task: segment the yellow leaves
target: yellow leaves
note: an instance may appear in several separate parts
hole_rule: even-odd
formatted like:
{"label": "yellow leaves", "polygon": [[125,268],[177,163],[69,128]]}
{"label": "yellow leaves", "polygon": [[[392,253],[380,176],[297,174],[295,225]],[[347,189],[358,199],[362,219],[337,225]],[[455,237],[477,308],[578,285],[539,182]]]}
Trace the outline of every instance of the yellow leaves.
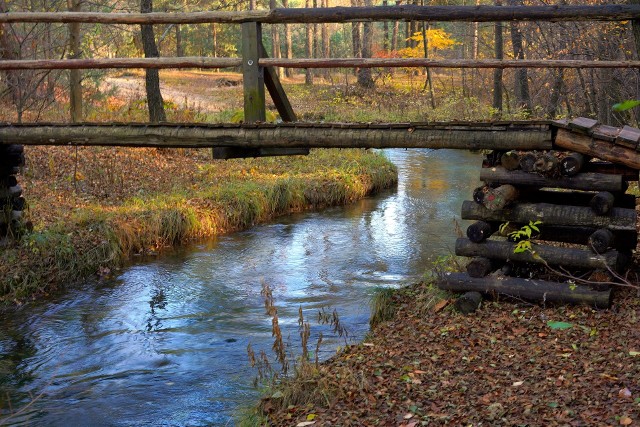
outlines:
{"label": "yellow leaves", "polygon": [[[450,34],[441,29],[430,29],[426,31],[428,46],[430,50],[444,50],[449,49],[458,44],[459,44],[456,40],[452,38]],[[415,47],[410,47],[398,50],[398,56],[405,58],[417,58],[424,57],[424,45],[422,32],[420,31],[413,34],[409,39],[418,43]]]}

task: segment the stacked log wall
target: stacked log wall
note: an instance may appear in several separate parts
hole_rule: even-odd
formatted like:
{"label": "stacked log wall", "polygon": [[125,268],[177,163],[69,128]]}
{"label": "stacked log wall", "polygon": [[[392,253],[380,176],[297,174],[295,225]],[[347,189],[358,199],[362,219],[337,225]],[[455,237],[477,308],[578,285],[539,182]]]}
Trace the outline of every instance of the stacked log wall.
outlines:
{"label": "stacked log wall", "polygon": [[20,227],[22,217],[22,213],[26,206],[25,200],[22,196],[22,187],[18,184],[17,175],[25,162],[23,145],[10,144],[12,145],[0,145],[0,245],[8,244],[16,235]]}
{"label": "stacked log wall", "polygon": [[[591,119],[581,118],[558,123],[553,150],[491,152],[484,158],[480,176],[485,185],[473,190],[473,200],[463,202],[461,219],[476,221],[467,228],[467,238],[458,238],[455,254],[471,258],[466,273],[443,276],[438,285],[447,290],[507,295],[540,301],[555,301],[565,303],[584,303],[599,307],[609,306],[611,299],[610,283],[615,272],[623,272],[627,267],[638,242],[636,204],[636,197],[626,193],[630,182],[637,181],[640,167],[640,130],[628,127],[620,129],[602,125]],[[570,280],[581,277],[589,280]]]}

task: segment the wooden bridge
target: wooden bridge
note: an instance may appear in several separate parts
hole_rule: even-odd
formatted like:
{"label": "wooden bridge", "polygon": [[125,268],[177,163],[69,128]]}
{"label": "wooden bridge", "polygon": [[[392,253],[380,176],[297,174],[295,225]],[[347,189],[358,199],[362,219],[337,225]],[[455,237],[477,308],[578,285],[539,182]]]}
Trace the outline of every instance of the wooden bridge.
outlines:
{"label": "wooden bridge", "polygon": [[[89,23],[147,25],[162,23],[234,23],[242,26],[242,58],[128,58],[48,60],[0,60],[0,70],[114,68],[209,68],[242,67],[245,124],[161,123],[19,123],[0,123],[0,202],[6,215],[0,221],[0,232],[5,235],[20,218],[24,203],[16,175],[24,160],[23,145],[61,145],[213,148],[217,158],[304,154],[317,147],[492,149],[479,176],[487,185],[473,191],[475,199],[462,206],[463,218],[480,220],[468,230],[469,240],[458,240],[456,253],[475,257],[469,275],[445,278],[440,285],[446,289],[504,293],[527,298],[587,303],[598,306],[608,306],[611,296],[610,290],[594,289],[578,284],[551,284],[539,279],[532,285],[517,277],[497,280],[492,272],[507,261],[512,271],[534,274],[529,265],[541,263],[564,266],[570,269],[601,271],[608,281],[627,265],[628,254],[637,241],[635,201],[624,195],[628,181],[637,181],[640,168],[640,130],[631,127],[615,128],[584,118],[567,121],[404,123],[311,123],[299,122],[273,67],[307,68],[372,67],[523,68],[640,68],[640,61],[554,60],[461,60],[344,58],[340,59],[269,59],[262,44],[261,24],[378,21],[392,20],[493,22],[519,20],[579,21],[583,20],[632,21],[636,44],[640,46],[640,5],[614,5],[590,6],[490,7],[416,6],[304,9],[275,9],[271,11],[127,14],[83,12],[41,13],[0,13],[0,23],[27,22]],[[497,223],[507,221],[522,224],[539,219],[547,229],[542,238],[582,245],[581,249],[538,245],[541,256],[513,254],[517,242],[485,241],[488,236],[497,234]],[[266,123],[265,87],[269,92],[284,123]],[[560,196],[539,189],[552,187],[571,191]]]}

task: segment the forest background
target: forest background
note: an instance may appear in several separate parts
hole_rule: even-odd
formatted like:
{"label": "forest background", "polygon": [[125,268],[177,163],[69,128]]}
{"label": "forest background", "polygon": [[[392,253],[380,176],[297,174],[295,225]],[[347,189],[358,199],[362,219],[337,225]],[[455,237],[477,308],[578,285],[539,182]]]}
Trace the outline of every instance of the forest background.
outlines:
{"label": "forest background", "polygon": [[[613,112],[610,107],[621,100],[637,98],[640,91],[637,69],[388,69],[379,68],[352,70],[278,70],[285,83],[321,84],[344,87],[357,80],[363,98],[381,91],[390,99],[375,100],[400,106],[401,115],[411,119],[442,120],[509,118],[521,119],[569,116],[589,116],[608,124],[637,123],[635,112]],[[295,58],[306,57],[426,57],[434,59],[554,59],[625,60],[637,58],[631,26],[628,22],[572,22],[448,23],[396,22],[375,23],[263,25],[263,40],[271,57]],[[240,50],[240,27],[236,24],[205,24],[140,26],[87,24],[19,23],[0,25],[0,59],[33,59],[208,56],[213,57],[238,57]],[[113,70],[15,70],[5,72],[0,82],[0,103],[4,104],[2,121],[110,121],[114,116],[94,114],[95,110],[104,110],[110,95],[102,82]],[[404,0],[387,0],[375,3],[371,0],[288,0],[263,2],[249,1],[206,0],[174,2],[159,0],[122,1],[56,0],[11,0],[0,5],[0,12],[38,11],[161,12],[227,11],[287,7],[375,6],[401,4]],[[167,104],[160,94],[157,70],[146,70],[149,121],[165,121]],[[412,4],[427,5],[502,5],[501,1],[437,1],[413,0]],[[230,114],[193,116],[199,121],[226,121]],[[544,5],[543,1],[506,0],[505,5]],[[404,117],[390,115],[376,120],[399,121]],[[321,114],[303,120],[328,119]],[[129,119],[117,110],[118,121]],[[556,4],[585,3],[560,0]],[[588,4],[611,4],[589,0]]]}

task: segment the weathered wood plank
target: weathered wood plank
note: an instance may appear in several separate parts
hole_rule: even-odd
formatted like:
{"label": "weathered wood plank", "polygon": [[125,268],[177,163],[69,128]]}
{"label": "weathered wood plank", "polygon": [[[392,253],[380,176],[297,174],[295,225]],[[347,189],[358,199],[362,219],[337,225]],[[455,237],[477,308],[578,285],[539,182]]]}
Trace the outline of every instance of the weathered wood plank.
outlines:
{"label": "weathered wood plank", "polygon": [[483,278],[472,278],[464,273],[447,273],[438,280],[437,285],[441,289],[457,292],[477,291],[483,293],[496,293],[512,297],[546,303],[560,303],[583,304],[599,308],[608,308],[611,303],[612,294],[610,290],[599,291],[593,290],[586,286],[552,282],[540,280],[515,278],[499,276],[490,276]]}
{"label": "weathered wood plank", "polygon": [[587,136],[573,133],[563,129],[558,129],[555,141],[555,145],[564,149],[575,151],[615,163],[623,164],[632,168],[640,170],[640,153],[630,149],[616,145]]}
{"label": "weathered wood plank", "polygon": [[390,129],[314,128],[312,124],[308,127],[291,126],[263,127],[259,125],[252,128],[237,125],[213,126],[185,124],[133,125],[119,124],[103,125],[53,125],[49,124],[15,125],[0,125],[0,144],[20,143],[26,145],[82,145],[168,147],[185,147],[198,148],[222,146],[253,147],[304,147],[343,148],[350,147],[373,148],[424,148],[491,149],[507,150],[512,149],[549,149],[551,145],[551,132],[537,130],[473,131],[417,128],[411,132],[408,128]]}
{"label": "weathered wood plank", "polygon": [[625,125],[619,133],[616,138],[615,143],[631,149],[636,149],[638,145],[638,141],[640,140],[640,129],[635,128]]}
{"label": "weathered wood plank", "polygon": [[530,221],[540,220],[545,225],[561,225],[606,228],[616,231],[636,232],[636,209],[612,208],[608,216],[597,216],[590,207],[544,204],[546,203],[535,204],[519,203],[508,209],[492,211],[472,201],[464,201],[462,206],[461,215],[462,219],[489,221],[509,221],[526,224]]}
{"label": "weathered wood plank", "polygon": [[587,133],[593,129],[598,125],[598,121],[593,119],[582,117],[572,119],[569,123],[569,129],[573,129]]}
{"label": "weathered wood plank", "polygon": [[580,173],[571,177],[564,177],[556,179],[548,178],[539,175],[518,170],[512,171],[508,171],[501,167],[497,166],[492,168],[483,168],[480,172],[480,180],[489,183],[508,184],[524,186],[545,187],[572,189],[578,190],[607,191],[617,192],[624,191],[624,182],[620,175],[612,175],[589,173]]}
{"label": "weathered wood plank", "polygon": [[481,243],[475,243],[465,238],[457,238],[455,246],[455,254],[459,256],[474,257],[481,257],[506,261],[507,260],[537,264],[561,265],[566,268],[587,269],[605,269],[610,268],[615,270],[619,269],[618,260],[618,252],[614,250],[608,251],[603,254],[595,254],[589,250],[569,248],[563,248],[547,245],[533,243],[534,254],[529,251],[515,253],[516,243],[504,241],[487,240]]}

